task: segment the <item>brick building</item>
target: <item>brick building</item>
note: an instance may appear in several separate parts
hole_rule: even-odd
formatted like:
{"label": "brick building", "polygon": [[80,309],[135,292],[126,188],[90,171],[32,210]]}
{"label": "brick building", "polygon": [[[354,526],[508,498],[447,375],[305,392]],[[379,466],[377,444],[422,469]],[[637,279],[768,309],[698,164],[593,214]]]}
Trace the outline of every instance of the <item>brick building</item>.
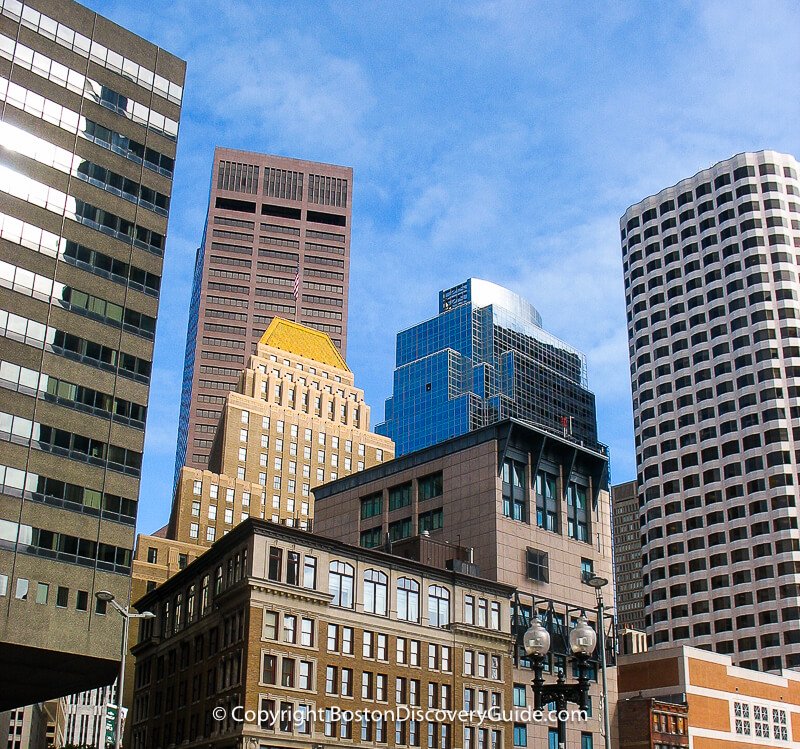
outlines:
{"label": "brick building", "polygon": [[[330,743],[511,749],[514,737],[509,723],[468,721],[463,725],[444,720],[354,722],[338,721],[326,708],[387,711],[403,706],[423,710],[428,708],[459,709],[466,701],[475,711],[491,707],[513,710],[510,609],[513,587],[324,538],[303,531],[251,518],[217,541],[210,550],[136,603],[138,609],[154,611],[158,619],[144,623],[134,650],[137,659],[131,744],[134,749],[157,749],[175,744],[209,747],[305,747]],[[235,722],[237,705],[256,714]],[[224,708],[226,719],[214,720],[212,709]],[[487,613],[484,619],[475,618],[476,606]],[[259,711],[278,716],[258,716]]]}
{"label": "brick building", "polygon": [[[622,749],[639,749],[643,737],[670,734],[673,721],[677,727],[682,711],[667,704],[684,705],[687,723],[686,737],[675,732],[668,738],[659,738],[653,747],[690,746],[694,749],[749,749],[753,747],[796,747],[800,745],[800,676],[793,669],[770,674],[732,665],[731,657],[691,647],[675,647],[619,657],[619,674],[620,724]],[[653,700],[662,703],[651,709],[641,709],[641,704]],[[640,710],[625,705],[640,702]]]}
{"label": "brick building", "polygon": [[688,735],[688,708],[684,702],[671,702],[650,698],[627,698],[618,702],[619,731],[620,749],[686,749],[690,746]]}

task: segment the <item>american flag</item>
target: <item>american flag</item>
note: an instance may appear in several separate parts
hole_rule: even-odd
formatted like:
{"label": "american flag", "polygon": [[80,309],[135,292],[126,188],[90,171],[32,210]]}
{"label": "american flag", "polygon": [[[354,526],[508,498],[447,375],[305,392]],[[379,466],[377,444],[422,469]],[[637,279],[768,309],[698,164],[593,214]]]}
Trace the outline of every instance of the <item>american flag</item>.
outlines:
{"label": "american flag", "polygon": [[299,266],[298,266],[294,280],[293,287],[293,296],[295,301],[297,301],[299,295],[300,281],[300,270]]}

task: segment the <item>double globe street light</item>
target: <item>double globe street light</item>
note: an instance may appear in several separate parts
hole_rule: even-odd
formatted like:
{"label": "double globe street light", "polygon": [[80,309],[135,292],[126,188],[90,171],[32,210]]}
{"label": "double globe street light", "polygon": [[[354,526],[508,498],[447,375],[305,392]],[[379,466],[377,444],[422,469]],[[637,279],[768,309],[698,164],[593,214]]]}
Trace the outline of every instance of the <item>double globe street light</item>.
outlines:
{"label": "double globe street light", "polygon": [[589,683],[587,664],[597,645],[597,636],[583,612],[568,637],[569,647],[577,667],[577,683],[566,683],[563,670],[559,671],[556,684],[545,684],[543,676],[544,667],[551,645],[551,635],[538,618],[534,618],[528,630],[523,634],[523,647],[533,661],[534,677],[532,684],[535,711],[542,711],[545,705],[554,703],[557,711],[558,741],[559,749],[566,749],[566,711],[568,703],[577,704],[581,710],[589,710]]}
{"label": "double globe street light", "polygon": [[544,705],[555,703],[557,710],[559,749],[566,749],[566,728],[565,713],[568,702],[574,703],[587,712],[590,706],[587,662],[597,647],[602,676],[603,737],[605,749],[610,749],[610,723],[606,669],[605,611],[602,590],[610,581],[597,575],[591,575],[584,583],[595,589],[596,596],[599,643],[598,647],[598,635],[589,623],[583,611],[568,637],[569,647],[576,664],[578,680],[575,684],[566,684],[563,671],[559,672],[556,683],[546,685],[543,678],[544,664],[550,649],[551,635],[538,618],[534,618],[529,629],[523,634],[523,647],[533,661],[534,677],[532,684],[535,710],[541,711]]}

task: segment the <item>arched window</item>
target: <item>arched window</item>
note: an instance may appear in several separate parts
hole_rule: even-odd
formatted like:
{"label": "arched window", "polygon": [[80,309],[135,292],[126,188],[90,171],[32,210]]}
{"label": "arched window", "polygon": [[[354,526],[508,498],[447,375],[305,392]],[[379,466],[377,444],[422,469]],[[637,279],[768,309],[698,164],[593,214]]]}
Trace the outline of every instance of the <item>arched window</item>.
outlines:
{"label": "arched window", "polygon": [[353,608],[354,604],[353,592],[354,588],[354,569],[352,565],[338,561],[331,561],[329,568],[329,592],[333,596],[332,605],[348,608]]}
{"label": "arched window", "polygon": [[367,569],[364,575],[364,592],[363,599],[365,612],[386,616],[387,613],[388,589],[388,578],[386,574],[374,569]]}
{"label": "arched window", "polygon": [[193,583],[188,589],[187,598],[187,624],[193,622],[195,613],[195,608],[196,588]]}
{"label": "arched window", "polygon": [[410,578],[402,577],[398,579],[397,588],[397,613],[398,619],[406,621],[419,622],[419,583]]}
{"label": "arched window", "polygon": [[431,585],[428,589],[428,607],[429,625],[436,627],[446,627],[450,622],[450,594],[448,589],[437,585]]}

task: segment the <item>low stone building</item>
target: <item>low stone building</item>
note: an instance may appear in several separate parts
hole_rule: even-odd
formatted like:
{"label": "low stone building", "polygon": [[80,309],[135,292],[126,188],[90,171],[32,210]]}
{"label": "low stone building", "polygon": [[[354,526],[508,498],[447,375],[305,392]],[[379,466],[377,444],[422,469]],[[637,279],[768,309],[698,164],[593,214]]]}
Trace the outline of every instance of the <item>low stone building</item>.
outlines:
{"label": "low stone building", "polygon": [[[511,608],[512,586],[316,536],[301,530],[252,518],[234,528],[205,553],[140,600],[136,608],[155,612],[157,619],[144,621],[135,647],[136,671],[131,729],[133,749],[153,749],[180,744],[191,747],[309,747],[331,743],[483,749],[512,749],[514,719],[480,721],[477,715],[455,720],[433,710],[486,712],[492,707],[513,712]],[[476,606],[488,613],[480,622],[469,615]],[[346,711],[368,711],[349,720]]]}

